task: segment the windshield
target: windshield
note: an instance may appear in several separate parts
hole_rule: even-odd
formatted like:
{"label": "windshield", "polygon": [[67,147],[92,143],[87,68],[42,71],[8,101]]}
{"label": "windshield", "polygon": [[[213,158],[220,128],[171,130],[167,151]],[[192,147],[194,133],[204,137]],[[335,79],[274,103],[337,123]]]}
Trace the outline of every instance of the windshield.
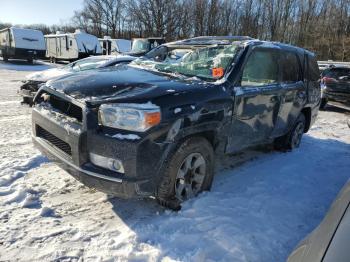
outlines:
{"label": "windshield", "polygon": [[95,69],[102,65],[111,59],[109,58],[99,58],[93,57],[95,58],[88,58],[80,60],[79,60],[68,65],[67,64],[67,68],[68,66],[74,71],[82,71],[86,70]]}
{"label": "windshield", "polygon": [[230,45],[216,45],[204,48],[197,49],[183,56],[178,63],[169,63],[163,62],[147,61],[139,59],[134,61],[133,63],[145,68],[154,69],[162,72],[175,73],[184,75],[189,76],[195,76],[200,78],[213,79],[219,79],[224,76],[226,71],[232,63],[234,58],[238,51],[238,44],[234,44]]}
{"label": "windshield", "polygon": [[136,53],[146,52],[146,51],[150,50],[150,44],[148,40],[144,39],[135,39],[132,43],[132,47],[131,52]]}

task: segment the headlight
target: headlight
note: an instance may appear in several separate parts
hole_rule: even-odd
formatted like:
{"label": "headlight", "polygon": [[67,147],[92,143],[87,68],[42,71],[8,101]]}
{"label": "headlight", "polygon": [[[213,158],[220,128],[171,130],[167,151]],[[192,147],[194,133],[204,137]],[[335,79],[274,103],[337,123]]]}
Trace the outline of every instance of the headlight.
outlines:
{"label": "headlight", "polygon": [[100,106],[99,111],[99,124],[105,126],[126,130],[132,131],[141,132],[145,131],[154,126],[160,123],[161,117],[160,108],[150,102],[146,104],[105,104]]}

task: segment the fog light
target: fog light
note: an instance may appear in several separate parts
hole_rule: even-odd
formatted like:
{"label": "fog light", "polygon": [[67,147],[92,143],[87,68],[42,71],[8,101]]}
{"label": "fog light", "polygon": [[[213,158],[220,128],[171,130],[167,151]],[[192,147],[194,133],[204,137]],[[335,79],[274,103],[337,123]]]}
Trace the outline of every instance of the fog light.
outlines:
{"label": "fog light", "polygon": [[119,159],[115,159],[102,156],[94,153],[91,153],[89,154],[91,163],[92,163],[97,166],[104,168],[121,173],[124,173],[124,168],[122,163]]}

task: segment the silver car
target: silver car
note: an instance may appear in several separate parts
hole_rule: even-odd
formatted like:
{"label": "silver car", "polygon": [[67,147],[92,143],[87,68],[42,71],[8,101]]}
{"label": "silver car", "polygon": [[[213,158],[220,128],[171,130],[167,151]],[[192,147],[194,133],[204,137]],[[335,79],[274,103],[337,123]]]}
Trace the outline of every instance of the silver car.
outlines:
{"label": "silver car", "polygon": [[23,103],[27,104],[32,105],[34,96],[42,84],[46,83],[47,81],[61,76],[79,72],[89,70],[114,66],[118,64],[123,64],[130,63],[137,58],[131,56],[125,55],[114,56],[110,55],[105,55],[103,56],[93,56],[75,61],[62,67],[54,68],[50,69],[40,72],[33,73],[27,76],[25,80],[22,81],[23,83],[18,92],[23,99]]}
{"label": "silver car", "polygon": [[350,179],[338,195],[324,219],[316,229],[305,239],[300,243],[290,255],[287,262],[317,262],[321,261],[326,262],[350,262],[350,183]]}

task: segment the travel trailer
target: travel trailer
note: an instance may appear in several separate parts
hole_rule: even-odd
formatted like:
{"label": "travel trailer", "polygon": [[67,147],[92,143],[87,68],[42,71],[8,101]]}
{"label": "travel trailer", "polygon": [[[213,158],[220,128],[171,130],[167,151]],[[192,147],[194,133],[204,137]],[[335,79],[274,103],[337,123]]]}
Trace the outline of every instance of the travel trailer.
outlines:
{"label": "travel trailer", "polygon": [[55,62],[58,60],[62,60],[73,61],[93,55],[102,55],[102,50],[97,37],[86,33],[80,30],[76,30],[75,33],[66,33],[58,32],[55,34],[45,35],[46,47],[46,57],[50,59],[51,62]]}
{"label": "travel trailer", "polygon": [[42,32],[37,30],[18,28],[14,27],[4,29],[0,30],[0,56],[2,56],[4,61],[8,61],[8,59],[24,59],[31,63],[32,63],[34,59],[41,58],[45,58],[45,45],[44,36]]}
{"label": "travel trailer", "polygon": [[130,52],[131,48],[131,41],[126,39],[113,39],[107,36],[103,37],[105,38],[99,38],[99,40],[102,50],[103,55],[116,55],[125,53]]}
{"label": "travel trailer", "polygon": [[128,55],[139,57],[144,55],[151,50],[159,46],[160,45],[165,43],[165,39],[162,37],[150,37],[148,38],[136,38],[132,39],[132,46],[130,52],[129,51]]}

